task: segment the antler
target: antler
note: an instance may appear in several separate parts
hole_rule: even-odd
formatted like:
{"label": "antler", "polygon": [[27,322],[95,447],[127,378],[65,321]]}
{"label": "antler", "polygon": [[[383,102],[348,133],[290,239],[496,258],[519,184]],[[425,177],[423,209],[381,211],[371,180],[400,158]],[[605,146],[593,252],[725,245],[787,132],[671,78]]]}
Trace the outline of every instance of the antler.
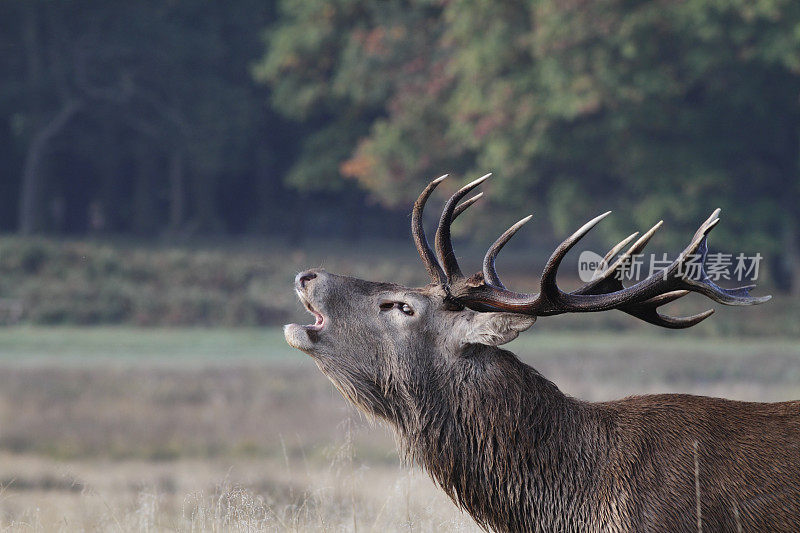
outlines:
{"label": "antler", "polygon": [[435,243],[438,260],[430,248],[424,232],[422,215],[425,204],[433,191],[448,175],[443,175],[429,183],[415,202],[412,212],[412,234],[418,251],[433,283],[444,285],[448,285],[464,277],[456,260],[450,237],[450,227],[453,221],[469,207],[482,197],[483,193],[476,194],[458,206],[458,202],[472,190],[492,175],[489,173],[459,189],[448,201],[443,210],[435,238]]}
{"label": "antler", "polygon": [[[696,232],[690,243],[668,267],[629,287],[624,286],[621,279],[633,256],[640,252],[663,223],[660,221],[631,245],[629,249],[603,271],[596,273],[591,282],[577,290],[568,293],[561,290],[556,281],[558,268],[568,251],[610,212],[592,219],[559,245],[548,260],[541,277],[539,294],[518,293],[506,289],[496,272],[495,261],[498,253],[518,230],[531,219],[531,215],[514,224],[493,243],[484,257],[482,273],[465,281],[456,259],[450,238],[450,226],[455,218],[479,198],[480,194],[458,205],[461,199],[491,175],[487,174],[463,187],[452,196],[445,205],[436,235],[437,261],[426,240],[422,226],[422,210],[432,191],[446,176],[442,176],[429,184],[415,203],[412,219],[412,231],[419,252],[434,283],[443,285],[453,299],[476,311],[504,311],[536,316],[546,316],[575,312],[594,312],[617,309],[655,325],[675,329],[693,326],[713,314],[713,309],[689,317],[674,317],[660,314],[656,309],[692,292],[697,292],[725,305],[754,305],[770,300],[771,296],[753,297],[748,294],[754,285],[724,290],[709,278],[704,266],[707,253],[707,235],[719,221],[719,209],[715,210]],[[605,265],[639,234],[634,233],[613,247],[604,258]],[[695,257],[699,258],[699,279],[691,279],[683,270]]]}

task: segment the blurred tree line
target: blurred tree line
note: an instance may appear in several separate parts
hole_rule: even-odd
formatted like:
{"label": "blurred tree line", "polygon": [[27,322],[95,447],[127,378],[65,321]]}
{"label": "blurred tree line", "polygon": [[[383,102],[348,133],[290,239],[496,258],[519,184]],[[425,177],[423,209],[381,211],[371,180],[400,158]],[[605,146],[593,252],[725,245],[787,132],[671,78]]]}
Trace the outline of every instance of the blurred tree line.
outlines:
{"label": "blurred tree line", "polygon": [[[333,193],[286,186],[286,175],[299,159],[297,147],[317,122],[300,123],[284,117],[270,102],[270,87],[254,79],[251,71],[266,49],[264,33],[277,22],[275,1],[239,0],[228,3],[202,3],[185,0],[125,2],[19,0],[0,3],[0,167],[2,171],[0,229],[25,234],[100,234],[157,237],[211,236],[237,233],[290,235],[297,238],[314,229],[349,236],[357,234],[363,217],[379,218],[381,210],[363,204],[364,194],[355,183],[339,180],[336,164],[329,169],[328,180],[340,182]],[[343,221],[328,205],[342,201],[354,215]]]}
{"label": "blurred tree line", "polygon": [[711,246],[766,255],[774,283],[800,294],[800,4],[794,0],[385,0],[232,1],[224,4],[181,1],[97,2],[17,0],[0,3],[0,109],[1,229],[23,233],[98,232],[147,236],[229,234],[356,236],[367,226],[369,235],[405,238],[407,221],[403,214],[425,180],[449,171],[460,177],[444,188],[488,171],[496,172],[485,207],[493,216],[467,217],[462,227],[491,232],[533,210],[538,214],[535,235],[562,236],[609,207],[618,213],[600,227],[609,240],[666,219],[669,246],[680,246],[714,207],[723,207],[723,220]]}

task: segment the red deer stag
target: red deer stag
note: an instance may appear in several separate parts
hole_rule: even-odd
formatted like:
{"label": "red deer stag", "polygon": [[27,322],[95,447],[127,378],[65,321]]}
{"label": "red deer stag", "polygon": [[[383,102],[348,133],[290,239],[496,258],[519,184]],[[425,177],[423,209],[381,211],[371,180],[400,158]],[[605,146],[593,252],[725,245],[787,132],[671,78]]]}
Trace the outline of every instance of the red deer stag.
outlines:
{"label": "red deer stag", "polygon": [[[694,291],[727,305],[752,305],[770,298],[749,296],[750,287],[724,289],[713,283],[702,269],[699,279],[686,278],[681,269],[694,253],[705,259],[707,234],[718,223],[718,209],[700,227],[685,250],[667,268],[626,288],[618,278],[629,257],[640,252],[661,223],[636,240],[615,262],[588,284],[570,293],[560,290],[555,276],[564,255],[608,213],[587,223],[555,249],[543,270],[539,294],[516,293],[504,287],[493,264],[499,251],[529,217],[512,226],[487,251],[481,272],[467,279],[459,268],[450,239],[451,222],[478,198],[458,203],[486,177],[462,187],[445,205],[435,238],[436,255],[429,247],[422,226],[423,205],[444,176],[430,183],[413,206],[412,237],[433,283],[421,289],[366,281],[315,270],[300,273],[295,280],[296,293],[317,321],[311,326],[287,325],[284,333],[289,344],[309,354],[347,400],[396,429],[405,458],[421,464],[444,491],[483,527],[500,531],[800,531],[800,402],[751,403],[679,394],[648,395],[592,404],[565,395],[554,384],[499,346],[512,340],[542,316],[617,309],[655,325],[670,328],[691,327],[711,315],[711,310],[689,317],[665,316],[657,308]],[[634,239],[635,234],[611,249],[610,259]]]}

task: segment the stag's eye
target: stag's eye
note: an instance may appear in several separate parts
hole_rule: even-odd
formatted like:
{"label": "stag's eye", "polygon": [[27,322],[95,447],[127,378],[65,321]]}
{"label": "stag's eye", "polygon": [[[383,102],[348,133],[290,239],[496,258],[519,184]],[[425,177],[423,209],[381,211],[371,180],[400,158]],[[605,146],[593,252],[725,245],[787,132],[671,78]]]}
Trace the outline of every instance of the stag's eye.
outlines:
{"label": "stag's eye", "polygon": [[379,304],[380,311],[388,311],[394,309],[398,309],[403,313],[408,316],[413,316],[414,312],[413,308],[408,304],[403,302],[393,301],[384,301]]}

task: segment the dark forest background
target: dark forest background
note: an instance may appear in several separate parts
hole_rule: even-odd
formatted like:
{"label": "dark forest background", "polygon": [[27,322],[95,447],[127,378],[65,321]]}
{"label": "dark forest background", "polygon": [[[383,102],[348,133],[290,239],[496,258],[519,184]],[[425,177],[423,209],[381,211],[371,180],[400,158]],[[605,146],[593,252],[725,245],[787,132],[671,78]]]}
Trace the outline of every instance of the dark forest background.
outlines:
{"label": "dark forest background", "polygon": [[443,173],[452,173],[446,190],[488,171],[494,172],[482,210],[459,222],[461,235],[489,237],[530,211],[536,214],[535,229],[518,238],[524,243],[557,241],[597,213],[613,208],[616,213],[597,230],[604,243],[665,218],[662,243],[679,248],[714,207],[723,207],[723,222],[714,234],[712,246],[727,252],[760,252],[765,258],[765,282],[777,291],[800,295],[800,3],[793,0],[568,0],[507,1],[485,0],[339,0],[198,2],[185,0],[124,2],[11,0],[0,3],[0,231],[18,236],[5,239],[4,252],[35,274],[58,242],[225,242],[245,238],[276,240],[295,247],[308,239],[358,242],[361,238],[408,241],[408,208],[425,182]]}

